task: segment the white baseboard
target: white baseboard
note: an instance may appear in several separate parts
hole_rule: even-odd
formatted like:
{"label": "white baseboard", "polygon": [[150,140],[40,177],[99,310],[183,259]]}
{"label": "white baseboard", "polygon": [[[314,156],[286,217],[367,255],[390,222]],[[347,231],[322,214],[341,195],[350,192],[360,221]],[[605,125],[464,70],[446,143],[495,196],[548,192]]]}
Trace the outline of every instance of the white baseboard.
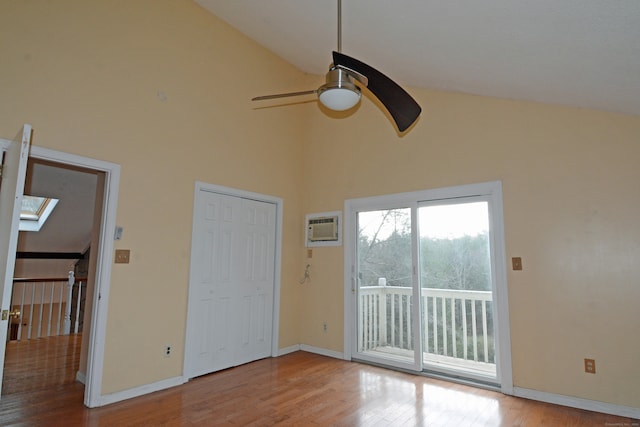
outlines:
{"label": "white baseboard", "polygon": [[86,374],[82,372],[78,371],[77,370],[76,377],[76,381],[86,385]]}
{"label": "white baseboard", "polygon": [[636,408],[619,405],[611,404],[603,402],[562,395],[523,388],[518,387],[514,387],[513,395],[524,398],[565,406],[592,411],[604,413],[619,416],[640,419],[640,408]]}
{"label": "white baseboard", "polygon": [[344,360],[344,355],[342,352],[338,352],[326,349],[311,346],[304,344],[300,344],[300,350],[309,352],[330,357]]}
{"label": "white baseboard", "polygon": [[301,347],[299,344],[281,349],[278,350],[278,356],[281,356],[298,351],[302,348]]}
{"label": "white baseboard", "polygon": [[98,406],[103,406],[151,393],[184,384],[185,382],[184,378],[181,376],[168,379],[122,391],[100,396]]}

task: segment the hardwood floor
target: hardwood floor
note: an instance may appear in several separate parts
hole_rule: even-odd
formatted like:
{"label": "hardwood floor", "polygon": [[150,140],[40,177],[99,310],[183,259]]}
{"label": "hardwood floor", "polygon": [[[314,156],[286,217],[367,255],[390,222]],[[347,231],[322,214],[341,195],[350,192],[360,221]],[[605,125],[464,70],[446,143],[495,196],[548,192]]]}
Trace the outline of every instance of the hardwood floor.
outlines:
{"label": "hardwood floor", "polygon": [[[34,379],[29,368],[17,367],[15,377],[12,371],[16,366],[12,361],[5,369],[5,380],[13,383],[0,401],[0,426],[263,426],[280,425],[303,426],[601,426],[640,426],[640,421],[516,398],[490,391],[393,371],[358,363],[353,363],[304,352],[297,352],[277,358],[269,358],[195,379],[184,385],[100,408],[88,409],[82,405],[84,389],[82,385],[69,380],[68,362],[64,362],[63,374],[48,373],[50,378],[60,378],[63,384]],[[38,350],[32,353],[55,355],[63,353],[61,349]],[[28,362],[37,370],[47,362]],[[66,342],[67,351],[74,344]],[[56,346],[55,339],[47,344]],[[28,386],[32,381],[36,387]]]}
{"label": "hardwood floor", "polygon": [[64,336],[9,342],[6,349],[2,395],[10,395],[15,393],[26,392],[74,383],[79,366],[81,339],[81,334],[73,334]]}

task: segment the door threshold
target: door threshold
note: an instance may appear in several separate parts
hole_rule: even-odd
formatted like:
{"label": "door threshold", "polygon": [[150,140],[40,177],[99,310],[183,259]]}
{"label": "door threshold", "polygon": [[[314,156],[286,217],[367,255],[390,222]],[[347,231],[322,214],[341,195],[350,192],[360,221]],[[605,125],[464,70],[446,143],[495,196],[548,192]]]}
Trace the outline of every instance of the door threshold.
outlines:
{"label": "door threshold", "polygon": [[501,392],[501,388],[500,384],[488,380],[484,380],[473,378],[469,378],[427,369],[420,371],[415,371],[375,362],[354,358],[350,361],[357,363],[361,363],[379,367],[409,374],[425,376],[431,378],[460,384],[475,387],[492,391]]}

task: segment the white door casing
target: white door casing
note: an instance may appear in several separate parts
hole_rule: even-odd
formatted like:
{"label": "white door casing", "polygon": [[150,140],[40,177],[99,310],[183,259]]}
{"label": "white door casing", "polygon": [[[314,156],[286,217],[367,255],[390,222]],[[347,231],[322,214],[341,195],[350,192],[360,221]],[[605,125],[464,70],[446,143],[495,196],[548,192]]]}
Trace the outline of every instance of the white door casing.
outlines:
{"label": "white door casing", "polygon": [[[5,143],[6,147],[2,171],[2,179],[0,184],[0,275],[3,281],[0,291],[2,303],[1,307],[3,314],[0,323],[0,366],[4,366],[7,333],[8,311],[10,311],[10,301],[12,292],[14,271],[19,230],[20,213],[27,167],[32,130],[30,125],[25,124],[14,140]],[[2,384],[2,375],[4,370],[0,368],[0,388]]]}
{"label": "white door casing", "polygon": [[282,201],[278,199],[197,182],[195,192],[187,328],[185,342],[185,356],[184,375],[186,379],[277,354],[277,321],[278,315],[280,234]]}
{"label": "white door casing", "polygon": [[110,289],[111,270],[113,259],[113,252],[120,174],[120,165],[104,161],[58,151],[32,145],[30,157],[55,163],[98,171],[105,173],[98,249],[96,247],[97,259],[91,320],[84,399],[84,404],[89,407],[97,407],[114,402],[113,398],[103,395],[102,390],[106,328]]}

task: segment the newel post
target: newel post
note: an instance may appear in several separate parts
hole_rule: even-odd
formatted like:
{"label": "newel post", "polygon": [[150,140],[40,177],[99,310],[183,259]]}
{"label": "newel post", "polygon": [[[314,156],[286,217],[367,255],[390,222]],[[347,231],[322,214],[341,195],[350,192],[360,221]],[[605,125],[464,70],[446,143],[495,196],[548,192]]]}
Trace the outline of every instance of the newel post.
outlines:
{"label": "newel post", "polygon": [[75,277],[73,271],[69,271],[68,277],[67,292],[67,297],[65,307],[65,313],[63,327],[63,334],[66,335],[70,334],[71,326],[71,310],[72,298],[73,286],[75,282]]}

